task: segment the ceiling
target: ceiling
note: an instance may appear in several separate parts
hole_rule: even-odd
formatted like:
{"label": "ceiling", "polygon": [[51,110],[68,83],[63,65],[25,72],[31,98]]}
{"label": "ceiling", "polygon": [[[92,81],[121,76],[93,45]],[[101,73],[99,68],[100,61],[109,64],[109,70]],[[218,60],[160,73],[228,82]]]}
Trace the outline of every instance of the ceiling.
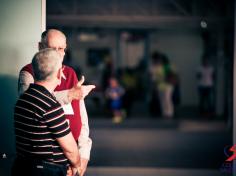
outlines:
{"label": "ceiling", "polygon": [[47,26],[59,27],[78,28],[135,28],[148,29],[188,27],[191,28],[200,28],[200,23],[210,28],[219,28],[232,27],[234,12],[234,0],[65,0],[46,0]]}

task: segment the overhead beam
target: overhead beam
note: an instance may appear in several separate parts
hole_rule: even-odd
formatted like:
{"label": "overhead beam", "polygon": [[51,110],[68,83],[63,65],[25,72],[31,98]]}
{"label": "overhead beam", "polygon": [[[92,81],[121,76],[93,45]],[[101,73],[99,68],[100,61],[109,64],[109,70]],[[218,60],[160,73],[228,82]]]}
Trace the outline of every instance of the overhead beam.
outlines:
{"label": "overhead beam", "polygon": [[175,0],[170,0],[170,1],[175,7],[179,12],[187,16],[191,14],[181,5]]}
{"label": "overhead beam", "polygon": [[[117,16],[105,15],[101,16],[95,15],[47,15],[47,24],[53,26],[76,27],[82,26],[85,27],[109,27],[114,28],[129,27],[148,28],[152,27],[156,28],[172,26],[173,27],[199,27],[201,22],[202,18],[200,17],[166,16],[160,16],[162,17],[154,16],[142,16],[138,15],[132,16]],[[221,18],[203,18],[208,23],[208,27],[224,27],[228,24],[232,23],[233,19]]]}

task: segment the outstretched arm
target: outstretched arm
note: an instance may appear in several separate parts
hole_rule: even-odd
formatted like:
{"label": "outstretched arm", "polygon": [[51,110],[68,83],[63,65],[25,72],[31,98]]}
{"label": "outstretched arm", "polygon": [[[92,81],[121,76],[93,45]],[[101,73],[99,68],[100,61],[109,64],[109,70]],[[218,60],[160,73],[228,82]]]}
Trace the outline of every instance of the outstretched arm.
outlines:
{"label": "outstretched arm", "polygon": [[82,78],[78,83],[78,84],[74,86],[70,89],[61,91],[56,91],[55,90],[54,95],[59,102],[63,105],[63,104],[67,104],[71,102],[73,100],[80,100],[85,98],[91,91],[91,90],[95,88],[95,86],[93,85],[82,85],[84,82],[84,76],[82,76]]}
{"label": "outstretched arm", "polygon": [[[70,89],[60,91],[56,91],[55,90],[54,95],[56,98],[62,105],[70,103],[73,99],[77,99],[78,100],[84,98],[85,98],[90,91],[96,86],[92,85],[82,85],[84,80],[83,78],[82,82],[79,82],[80,86],[77,85]],[[34,83],[34,79],[32,75],[32,74],[27,71],[21,71],[19,75],[18,87],[18,91],[19,95],[26,91],[31,83]]]}
{"label": "outstretched arm", "polygon": [[[58,91],[54,92],[54,95],[59,102],[63,105],[63,104],[67,104],[71,102],[71,98],[78,98],[78,99],[82,97],[81,92],[82,91],[78,89],[74,90],[73,88],[70,90],[66,90]],[[19,75],[18,86],[18,91],[19,95],[20,95],[26,91],[31,83],[34,83],[34,79],[32,75],[32,74],[27,71],[21,71]],[[76,96],[77,94],[77,97]]]}

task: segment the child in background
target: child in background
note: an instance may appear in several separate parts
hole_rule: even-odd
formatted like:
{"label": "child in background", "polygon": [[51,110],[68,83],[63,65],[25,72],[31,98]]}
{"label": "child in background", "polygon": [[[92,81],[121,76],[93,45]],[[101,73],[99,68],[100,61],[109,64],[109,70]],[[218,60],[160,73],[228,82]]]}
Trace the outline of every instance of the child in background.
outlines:
{"label": "child in background", "polygon": [[122,96],[123,96],[125,91],[124,90],[122,86],[121,87],[117,79],[113,77],[112,76],[109,80],[109,86],[106,90],[106,96],[108,99],[109,103],[109,107],[111,110],[113,114],[113,122],[116,123],[120,123],[122,120]]}

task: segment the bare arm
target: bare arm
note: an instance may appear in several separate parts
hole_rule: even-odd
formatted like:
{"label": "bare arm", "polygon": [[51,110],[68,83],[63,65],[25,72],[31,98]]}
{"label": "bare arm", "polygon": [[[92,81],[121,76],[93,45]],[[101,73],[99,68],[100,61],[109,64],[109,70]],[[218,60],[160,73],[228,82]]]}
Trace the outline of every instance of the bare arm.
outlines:
{"label": "bare arm", "polygon": [[[81,90],[78,88],[67,89],[69,90],[58,91],[54,92],[54,95],[59,102],[63,105],[63,104],[67,104],[71,102],[72,99],[80,99],[82,96]],[[27,71],[21,71],[19,75],[18,87],[18,91],[19,95],[26,91],[31,83],[34,83],[34,79],[32,75]]]}
{"label": "bare arm", "polygon": [[[80,99],[85,98],[92,89],[96,87],[93,85],[82,85],[81,87],[76,85],[70,89],[60,91],[56,91],[53,93],[59,103],[62,105],[70,103],[71,101],[75,99],[79,100]],[[31,83],[34,83],[34,79],[32,75],[29,72],[25,71],[21,71],[19,75],[18,90],[19,95],[20,95],[25,91],[26,91]],[[80,85],[82,84],[84,80],[81,81]]]}
{"label": "bare arm", "polygon": [[84,98],[89,94],[91,90],[95,88],[95,86],[93,85],[84,85],[78,86],[76,85],[70,89],[65,90],[61,91],[56,91],[53,93],[56,98],[60,103],[60,104],[64,105],[62,104],[67,104],[71,102],[73,100],[80,100]]}
{"label": "bare arm", "polygon": [[65,136],[60,138],[57,138],[57,140],[63,151],[65,155],[69,160],[72,166],[76,168],[79,168],[80,166],[80,158],[79,151],[77,147],[77,145],[72,135],[72,133],[70,133]]}
{"label": "bare arm", "polygon": [[69,89],[65,90],[59,91],[54,91],[53,94],[56,98],[58,102],[62,105],[67,104],[71,102],[68,96]]}
{"label": "bare arm", "polygon": [[63,105],[63,104],[67,104],[71,102],[73,100],[81,100],[87,96],[90,92],[91,90],[95,88],[95,86],[93,85],[82,85],[85,79],[83,75],[82,78],[78,83],[79,84],[75,85],[70,89],[65,90],[61,91],[56,91],[55,90],[54,95],[59,102]]}

